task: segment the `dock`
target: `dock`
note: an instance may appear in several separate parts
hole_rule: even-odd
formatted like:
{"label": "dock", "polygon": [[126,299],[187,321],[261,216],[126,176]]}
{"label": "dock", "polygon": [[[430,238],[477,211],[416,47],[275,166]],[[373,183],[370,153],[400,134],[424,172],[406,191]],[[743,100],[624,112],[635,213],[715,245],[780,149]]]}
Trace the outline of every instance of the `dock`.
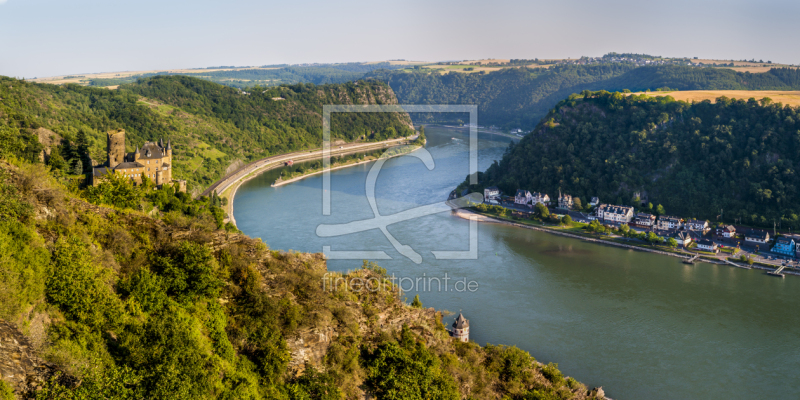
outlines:
{"label": "dock", "polygon": [[688,259],[683,260],[683,263],[688,264],[694,264],[694,263],[700,256],[701,255],[697,254],[692,257]]}
{"label": "dock", "polygon": [[752,267],[744,265],[737,264],[732,262],[725,258],[721,259],[721,260],[728,264],[738,268],[747,269],[752,269]]}
{"label": "dock", "polygon": [[767,274],[770,275],[777,276],[782,278],[786,277],[784,276],[786,275],[781,272],[785,269],[785,265],[781,265],[780,267],[773,271],[768,271]]}

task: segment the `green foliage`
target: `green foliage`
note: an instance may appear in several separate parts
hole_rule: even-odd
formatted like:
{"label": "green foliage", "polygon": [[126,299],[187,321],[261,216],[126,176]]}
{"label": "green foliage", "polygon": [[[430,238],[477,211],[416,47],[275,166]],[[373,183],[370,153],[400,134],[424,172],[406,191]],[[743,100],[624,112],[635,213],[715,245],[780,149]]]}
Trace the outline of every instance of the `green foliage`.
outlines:
{"label": "green foliage", "polygon": [[423,305],[419,298],[419,297],[418,293],[414,298],[411,304],[412,307],[417,308],[423,308]]}
{"label": "green foliage", "polygon": [[13,320],[17,315],[30,305],[36,303],[44,297],[44,287],[47,274],[46,266],[49,261],[49,255],[41,239],[34,230],[14,220],[9,219],[0,221],[0,273],[0,318]]}
{"label": "green foliage", "polygon": [[98,330],[114,326],[121,321],[122,309],[121,303],[109,287],[104,271],[95,265],[85,243],[74,237],[62,237],[56,243],[45,291],[48,302],[59,307],[69,319],[85,325],[93,329]]}
{"label": "green foliage", "polygon": [[110,172],[106,174],[101,182],[96,186],[89,186],[84,193],[86,199],[93,203],[109,205],[124,209],[127,208],[138,209],[144,196],[144,188],[136,186],[132,180],[117,173]]}
{"label": "green foliage", "polygon": [[543,204],[541,203],[536,203],[535,210],[535,214],[541,218],[548,218],[550,215],[549,209]]}
{"label": "green foliage", "polygon": [[671,248],[675,248],[679,245],[678,244],[677,240],[671,237],[667,239],[667,243]]}
{"label": "green foliage", "polygon": [[334,378],[329,374],[321,373],[317,372],[311,365],[307,365],[303,375],[290,382],[288,386],[289,400],[338,400],[342,398],[342,393],[336,385]]}
{"label": "green foliage", "polygon": [[[642,191],[659,203],[654,213],[664,215],[665,208],[678,215],[692,215],[715,221],[722,208],[727,222],[737,218],[751,225],[771,226],[773,219],[780,220],[784,226],[800,227],[800,175],[796,174],[796,154],[800,154],[800,113],[798,109],[775,104],[763,105],[752,99],[748,101],[720,98],[716,103],[702,102],[692,104],[676,101],[669,97],[624,96],[620,93],[586,92],[561,101],[548,117],[556,120],[557,126],[549,128],[542,124],[531,134],[509,149],[501,161],[478,176],[482,185],[498,185],[505,193],[526,187],[553,193],[559,189],[576,196],[616,199],[631,198],[634,191]],[[574,153],[563,151],[574,144]]]}
{"label": "green foliage", "polygon": [[0,400],[15,400],[15,398],[12,387],[7,383],[4,380],[0,379]]}
{"label": "green foliage", "polygon": [[119,343],[120,351],[127,365],[138,371],[142,371],[142,380],[140,387],[146,398],[162,398],[189,399],[208,398],[214,387],[214,375],[217,368],[212,362],[211,355],[206,347],[199,323],[177,305],[170,305],[152,316],[145,323],[132,322],[120,336]]}
{"label": "green foliage", "polygon": [[429,351],[424,344],[415,340],[407,327],[404,326],[401,343],[391,341],[383,343],[367,355],[365,360],[366,374],[365,384],[373,391],[378,398],[390,400],[411,399],[458,399],[459,395],[454,380],[441,369],[441,362],[436,355]]}
{"label": "green foliage", "polygon": [[190,242],[182,242],[176,246],[167,250],[161,254],[154,255],[152,262],[154,270],[164,277],[164,286],[168,294],[175,297],[180,301],[194,301],[204,298],[217,298],[224,284],[225,272],[220,267],[208,247],[203,245]]}
{"label": "green foliage", "polygon": [[84,378],[79,387],[73,388],[62,385],[56,377],[47,382],[43,388],[35,393],[35,399],[40,400],[74,400],[107,399],[132,400],[139,399],[135,389],[141,378],[131,369],[127,367],[102,367],[96,366],[92,369],[84,372]]}
{"label": "green foliage", "polygon": [[[0,76],[0,156],[12,156],[36,163],[43,148],[33,131],[41,127],[49,129],[63,137],[62,149],[52,162],[59,169],[73,174],[80,160],[85,172],[89,173],[90,159],[106,160],[106,132],[113,129],[125,129],[127,152],[146,141],[156,141],[160,138],[171,139],[175,155],[173,161],[173,179],[188,179],[190,186],[207,186],[223,176],[230,165],[237,160],[249,161],[270,155],[322,146],[322,104],[361,104],[372,101],[382,104],[396,103],[396,99],[385,84],[377,82],[342,83],[317,86],[310,84],[251,89],[249,96],[233,88],[185,76],[159,76],[130,83],[116,90],[67,84],[62,86],[32,83]],[[398,135],[410,133],[408,117],[381,113],[336,113],[332,120],[331,133],[334,138],[352,140],[393,127]],[[273,101],[272,97],[282,97],[282,101]]]}

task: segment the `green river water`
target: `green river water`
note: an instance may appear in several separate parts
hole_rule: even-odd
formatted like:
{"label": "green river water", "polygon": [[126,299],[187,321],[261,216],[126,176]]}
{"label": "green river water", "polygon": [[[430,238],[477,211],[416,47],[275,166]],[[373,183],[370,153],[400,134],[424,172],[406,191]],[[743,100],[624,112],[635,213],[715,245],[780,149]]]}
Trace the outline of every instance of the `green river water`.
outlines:
{"label": "green river water", "polygon": [[[374,217],[365,195],[365,182],[371,163],[331,172],[331,216],[322,215],[322,174],[276,188],[269,187],[281,170],[269,171],[241,185],[234,201],[234,214],[240,229],[250,236],[261,238],[273,249],[321,252],[326,245],[333,250],[383,250],[393,259],[376,261],[399,278],[450,278],[447,292],[444,287],[404,286],[409,299],[418,293],[425,306],[463,313],[470,320],[472,340],[482,343],[517,345],[541,361],[558,363],[563,372],[591,386],[603,386],[608,396],[617,399],[800,399],[796,375],[800,369],[800,315],[795,308],[800,304],[800,277],[788,276],[784,279],[768,276],[762,271],[707,264],[685,265],[675,258],[580,241],[541,232],[495,224],[478,224],[478,258],[463,260],[437,260],[430,251],[469,249],[469,222],[445,212],[389,225],[388,231],[398,240],[423,256],[419,265],[398,253],[379,229],[330,238],[316,236],[317,225],[349,222]],[[466,130],[427,127],[428,147],[436,166],[431,172],[417,158],[406,156],[389,160],[380,172],[375,191],[380,214],[385,215],[440,201],[468,174],[468,138]],[[510,139],[480,134],[478,167],[482,170],[500,158]],[[358,269],[360,260],[329,260],[329,270]],[[459,290],[455,282],[467,280],[475,290]]]}

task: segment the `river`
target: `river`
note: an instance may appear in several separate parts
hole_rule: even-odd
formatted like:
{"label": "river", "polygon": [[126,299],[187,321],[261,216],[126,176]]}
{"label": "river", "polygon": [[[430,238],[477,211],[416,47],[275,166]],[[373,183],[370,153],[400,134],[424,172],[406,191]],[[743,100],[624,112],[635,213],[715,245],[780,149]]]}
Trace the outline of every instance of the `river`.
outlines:
{"label": "river", "polygon": [[[451,279],[448,292],[434,284],[432,288],[405,286],[409,300],[418,293],[425,306],[462,313],[470,320],[471,339],[479,343],[516,345],[543,362],[556,362],[564,373],[590,386],[603,386],[607,395],[615,399],[795,399],[800,397],[800,385],[795,380],[800,367],[800,314],[793,310],[800,302],[800,277],[788,276],[784,279],[768,276],[764,272],[710,264],[684,265],[676,258],[606,246],[498,224],[478,224],[478,258],[465,260],[436,260],[431,250],[469,250],[469,222],[444,212],[390,225],[388,231],[401,243],[410,246],[424,258],[419,265],[398,253],[379,229],[324,239],[315,234],[318,225],[342,223],[374,217],[365,195],[365,180],[372,163],[331,172],[331,216],[322,216],[322,175],[313,176],[278,188],[269,187],[281,170],[269,171],[241,185],[234,200],[235,217],[240,229],[249,236],[262,238],[272,249],[320,252],[325,245],[336,251],[383,250],[393,259],[376,261],[397,277]],[[431,172],[417,158],[406,156],[388,160],[381,171],[375,190],[379,212],[388,215],[417,206],[440,202],[468,173],[468,136],[465,130],[427,127],[428,149],[436,165]],[[479,135],[479,170],[483,170],[501,157],[510,140],[496,135]],[[360,260],[329,260],[329,269],[343,271],[360,267]],[[471,291],[455,286],[454,282],[474,282]]]}

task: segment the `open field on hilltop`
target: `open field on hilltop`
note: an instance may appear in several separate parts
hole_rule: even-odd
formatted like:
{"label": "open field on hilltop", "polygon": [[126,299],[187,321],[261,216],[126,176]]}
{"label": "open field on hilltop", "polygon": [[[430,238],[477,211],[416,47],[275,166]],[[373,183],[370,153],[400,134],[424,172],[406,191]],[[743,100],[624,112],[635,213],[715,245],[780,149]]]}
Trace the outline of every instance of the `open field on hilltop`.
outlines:
{"label": "open field on hilltop", "polygon": [[229,68],[207,69],[203,68],[191,69],[175,69],[153,70],[132,71],[112,72],[77,74],[65,75],[32,79],[31,81],[39,83],[61,84],[72,83],[80,83],[94,79],[107,79],[122,78],[137,75],[156,73],[194,73],[207,72],[230,71],[253,69],[266,70],[277,69],[277,67],[262,68],[256,67],[243,67],[241,68]]}
{"label": "open field on hilltop", "polygon": [[[723,60],[701,59],[694,59],[690,61],[695,64],[701,63],[705,65],[712,65],[717,64],[716,68],[724,68],[733,70],[739,72],[761,73],[769,71],[773,68],[792,67],[792,66],[784,64],[753,62],[737,61]],[[732,61],[734,65],[733,67],[720,65],[723,64],[730,64]]]}
{"label": "open field on hilltop", "polygon": [[700,90],[696,91],[683,91],[635,93],[638,94],[645,94],[652,97],[661,96],[671,96],[677,100],[686,101],[698,101],[709,100],[713,102],[719,97],[724,96],[735,99],[745,99],[754,98],[759,100],[765,97],[771,98],[773,102],[786,104],[796,107],[800,107],[800,91],[757,91],[735,90]]}

